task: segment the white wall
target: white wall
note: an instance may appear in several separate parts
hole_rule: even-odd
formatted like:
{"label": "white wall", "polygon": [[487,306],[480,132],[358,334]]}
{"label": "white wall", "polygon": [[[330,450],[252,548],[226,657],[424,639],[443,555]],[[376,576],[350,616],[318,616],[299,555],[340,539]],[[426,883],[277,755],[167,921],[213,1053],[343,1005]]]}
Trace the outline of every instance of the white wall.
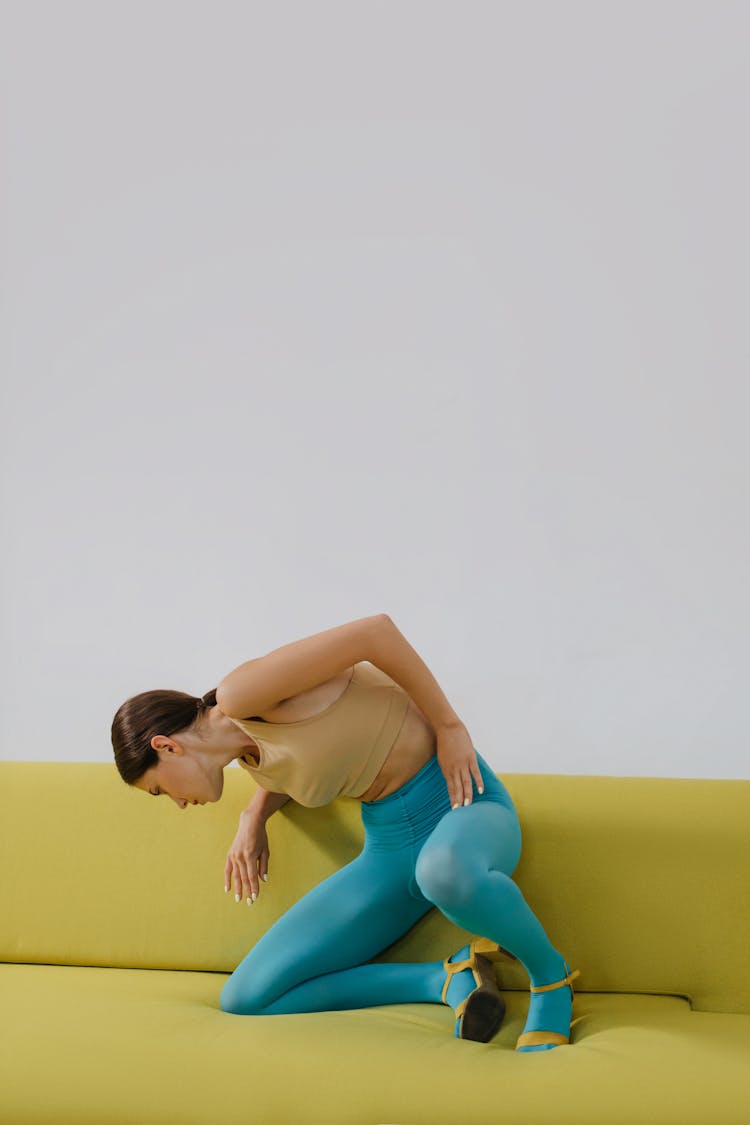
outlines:
{"label": "white wall", "polygon": [[24,3],[5,3],[0,52],[2,91],[2,756],[15,759],[111,761],[110,720],[125,697],[159,686],[203,693],[238,663],[297,638],[367,614],[386,610],[425,659],[495,771],[747,778],[748,584],[748,123],[750,9],[744,3],[414,3]]}

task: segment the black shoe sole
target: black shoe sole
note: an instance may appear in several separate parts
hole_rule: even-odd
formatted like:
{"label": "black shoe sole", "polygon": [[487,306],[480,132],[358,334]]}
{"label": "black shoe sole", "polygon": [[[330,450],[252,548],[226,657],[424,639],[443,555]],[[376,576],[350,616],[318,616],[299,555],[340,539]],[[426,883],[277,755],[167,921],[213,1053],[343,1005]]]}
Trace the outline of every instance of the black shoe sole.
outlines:
{"label": "black shoe sole", "polygon": [[471,995],[468,1000],[464,1011],[460,1029],[460,1038],[480,1042],[488,1042],[498,1031],[505,1015],[506,1007],[504,999],[499,992],[478,987]]}

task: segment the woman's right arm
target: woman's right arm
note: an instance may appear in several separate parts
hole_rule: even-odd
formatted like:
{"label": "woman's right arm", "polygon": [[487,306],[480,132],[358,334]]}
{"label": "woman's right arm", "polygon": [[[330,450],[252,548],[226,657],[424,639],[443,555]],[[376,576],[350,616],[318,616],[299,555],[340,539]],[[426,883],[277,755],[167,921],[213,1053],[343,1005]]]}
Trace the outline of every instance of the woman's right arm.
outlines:
{"label": "woman's right arm", "polygon": [[258,786],[249,805],[243,810],[243,814],[247,813],[251,818],[256,818],[265,823],[272,814],[279,809],[291,799],[288,794],[272,792]]}
{"label": "woman's right arm", "polygon": [[238,831],[227,855],[224,873],[225,891],[230,891],[235,886],[236,900],[246,897],[249,905],[257,898],[259,891],[259,878],[266,881],[270,856],[269,843],[265,825],[269,817],[291,798],[286,794],[270,792],[258,787],[249,805],[241,812]]}

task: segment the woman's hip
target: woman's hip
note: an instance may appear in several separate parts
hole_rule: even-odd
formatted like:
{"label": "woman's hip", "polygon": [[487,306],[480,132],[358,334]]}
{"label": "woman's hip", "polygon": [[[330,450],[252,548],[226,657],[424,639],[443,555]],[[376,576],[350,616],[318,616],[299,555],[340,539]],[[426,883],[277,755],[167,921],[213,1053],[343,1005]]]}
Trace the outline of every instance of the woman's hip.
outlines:
{"label": "woman's hip", "polygon": [[[361,803],[361,814],[367,837],[372,846],[390,850],[408,845],[421,843],[443,817],[452,812],[459,816],[461,809],[452,810],[447,784],[437,758],[433,756],[416,774],[395,791],[379,801]],[[517,821],[518,816],[510,793],[480,753],[474,748],[483,782],[484,792],[480,794],[472,774],[472,803],[496,802],[508,809]]]}

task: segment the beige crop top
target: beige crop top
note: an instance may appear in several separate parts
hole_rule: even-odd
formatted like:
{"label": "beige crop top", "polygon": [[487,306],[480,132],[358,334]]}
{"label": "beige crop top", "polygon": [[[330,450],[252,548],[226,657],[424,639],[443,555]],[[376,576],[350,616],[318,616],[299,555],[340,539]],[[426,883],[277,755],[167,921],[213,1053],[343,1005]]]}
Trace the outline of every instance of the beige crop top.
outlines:
{"label": "beige crop top", "polygon": [[366,661],[354,664],[352,675],[342,695],[320,714],[307,719],[279,724],[251,718],[243,719],[228,717],[255,740],[259,749],[259,767],[244,758],[237,759],[263,789],[287,794],[300,804],[310,807],[322,806],[341,796],[357,796],[365,792],[377,775],[397,737],[406,716],[410,700],[403,688],[378,667]]}

